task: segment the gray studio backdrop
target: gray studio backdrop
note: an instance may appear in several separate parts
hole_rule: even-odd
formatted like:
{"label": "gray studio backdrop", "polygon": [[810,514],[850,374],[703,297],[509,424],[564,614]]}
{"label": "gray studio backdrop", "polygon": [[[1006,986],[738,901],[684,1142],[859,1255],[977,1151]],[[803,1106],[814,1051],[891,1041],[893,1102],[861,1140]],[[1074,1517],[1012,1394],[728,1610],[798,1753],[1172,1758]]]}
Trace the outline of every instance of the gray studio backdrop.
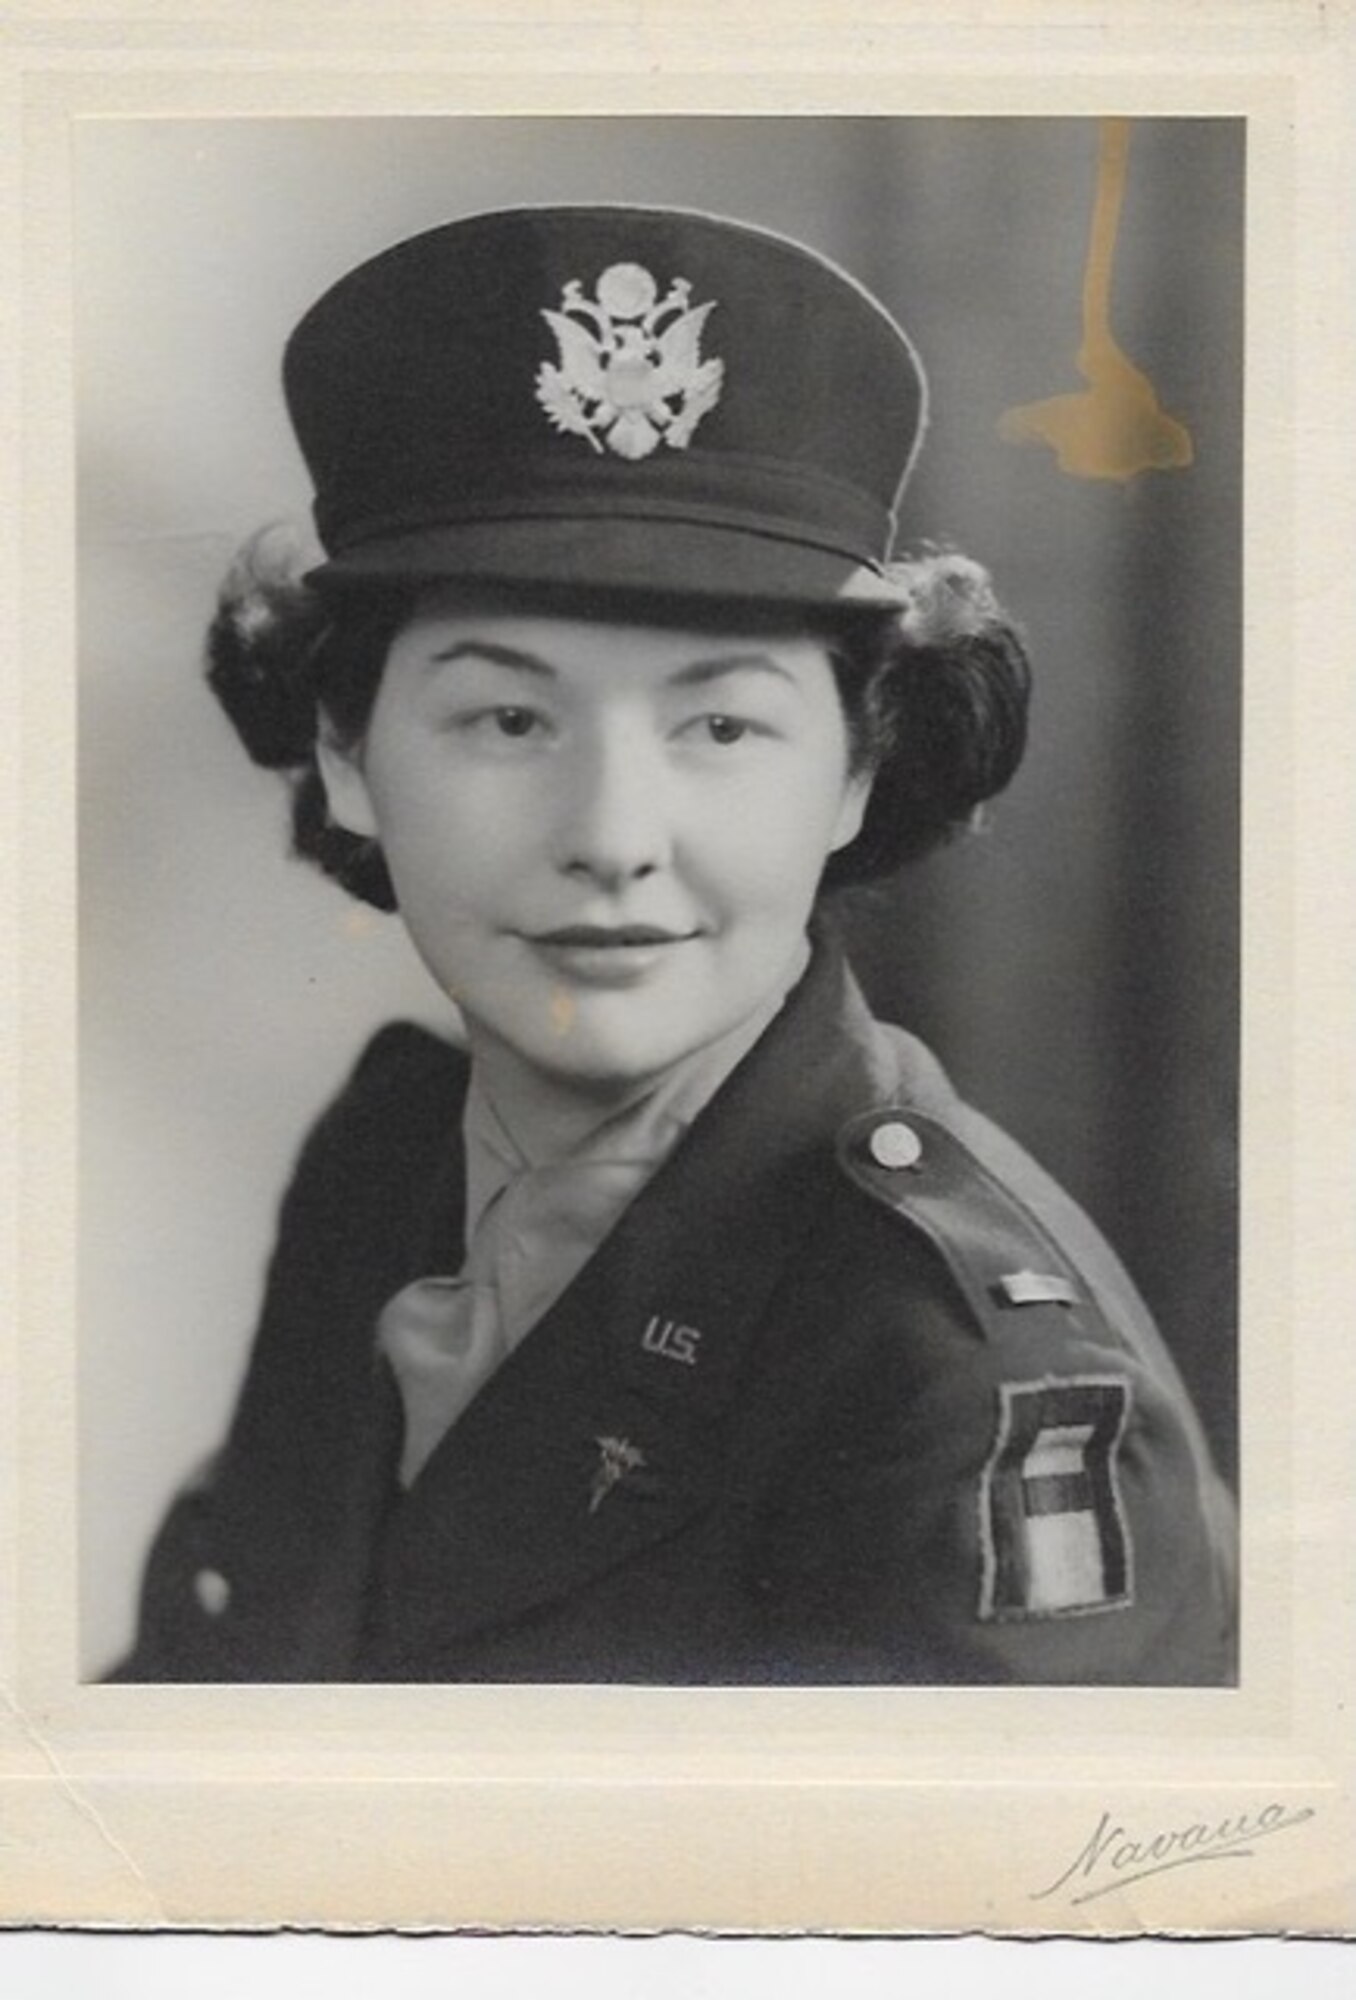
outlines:
{"label": "gray studio backdrop", "polygon": [[96,1675],[129,1639],[140,1559],[169,1493],[218,1441],[245,1361],[278,1197],[302,1131],[381,1018],[441,1016],[398,928],[284,857],[284,808],[274,780],[250,768],[200,683],[201,638],[218,580],[237,542],[268,519],[305,513],[306,489],[276,386],[281,343],[301,312],[343,269],[400,236],[479,208],[562,199],[672,202],[739,216],[800,237],[844,262],[894,309],[918,341],[933,383],[933,423],[902,522],[905,537],[948,538],[985,561],[1028,628],[1039,672],[1033,748],[990,830],[846,911],[848,935],[873,1002],[931,1040],[967,1093],[1012,1129],[1096,1215],[1137,1275],[1184,1367],[1226,1468],[1235,1469],[1235,1177],[1243,139],[1239,121],[1135,121],[1112,278],[1113,333],[1192,442],[1191,462],[1119,482],[1062,471],[1051,451],[1000,437],[1006,409],[1083,387],[1074,364],[1100,133],[1095,121],[976,119],[503,119],[94,122],[79,136],[77,238],[81,579],[81,1327],[79,1365],[82,1671]]}

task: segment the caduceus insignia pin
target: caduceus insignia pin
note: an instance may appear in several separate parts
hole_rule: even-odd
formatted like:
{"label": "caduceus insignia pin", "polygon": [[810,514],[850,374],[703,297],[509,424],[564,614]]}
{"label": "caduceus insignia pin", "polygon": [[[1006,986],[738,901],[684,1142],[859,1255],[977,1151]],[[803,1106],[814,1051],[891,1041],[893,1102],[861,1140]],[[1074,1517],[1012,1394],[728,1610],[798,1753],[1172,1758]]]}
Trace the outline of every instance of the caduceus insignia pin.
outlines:
{"label": "caduceus insignia pin", "polygon": [[591,1486],[588,1511],[592,1514],[596,1512],[607,1495],[630,1472],[646,1464],[643,1452],[624,1438],[609,1436],[599,1436],[595,1439],[600,1456]]}

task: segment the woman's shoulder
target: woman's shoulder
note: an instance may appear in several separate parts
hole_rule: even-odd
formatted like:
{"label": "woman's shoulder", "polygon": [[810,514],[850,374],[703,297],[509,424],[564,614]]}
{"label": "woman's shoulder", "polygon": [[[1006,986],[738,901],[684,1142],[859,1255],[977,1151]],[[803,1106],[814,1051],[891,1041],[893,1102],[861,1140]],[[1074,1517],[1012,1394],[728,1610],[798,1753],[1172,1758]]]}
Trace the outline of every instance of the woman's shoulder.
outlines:
{"label": "woman's shoulder", "polygon": [[451,1039],[411,1020],[393,1020],[376,1029],[362,1049],[351,1073],[350,1084],[368,1086],[379,1082],[387,1087],[416,1078],[435,1083],[442,1079],[463,1082],[470,1064],[464,1047]]}
{"label": "woman's shoulder", "polygon": [[825,1430],[811,1511],[835,1527],[832,1562],[874,1576],[878,1551],[895,1546],[894,1569],[918,1585],[940,1654],[959,1674],[1030,1680],[1222,1681],[1232,1674],[1231,1600],[1236,1521],[1185,1386],[1139,1294],[1095,1224],[1024,1148],[958,1097],[935,1060],[910,1037],[889,1038],[898,1059],[895,1087],[845,1117],[835,1136],[840,1197],[819,1246],[816,1417]]}
{"label": "woman's shoulder", "polygon": [[376,1030],[363,1047],[327,1113],[352,1115],[382,1108],[393,1101],[403,1105],[432,1099],[435,1108],[459,1100],[464,1094],[469,1075],[469,1062],[465,1050],[449,1039],[411,1020],[394,1020]]}
{"label": "woman's shoulder", "polygon": [[344,1081],[314,1119],[302,1144],[287,1199],[293,1206],[313,1192],[318,1199],[357,1199],[355,1180],[375,1188],[394,1175],[403,1177],[410,1168],[436,1159],[459,1118],[469,1077],[468,1056],[455,1043],[411,1021],[393,1021],[379,1028],[365,1044]]}
{"label": "woman's shoulder", "polygon": [[875,1101],[846,1119],[838,1130],[836,1150],[841,1172],[857,1191],[898,1220],[902,1233],[924,1237],[948,1269],[981,1333],[999,1339],[1015,1313],[1036,1303],[1069,1304],[1086,1295],[1118,1343],[1146,1354],[1154,1366],[1171,1367],[1146,1305],[1113,1248],[1079,1203],[1017,1140],[962,1098],[929,1047],[901,1028],[876,1023]]}
{"label": "woman's shoulder", "polygon": [[839,1124],[835,1155],[849,1219],[834,1255],[838,1283],[868,1295],[862,1330],[877,1355],[902,1343],[910,1380],[920,1368],[988,1399],[996,1383],[1027,1382],[1116,1384],[1171,1408],[1199,1465],[1209,1464],[1208,1446],[1181,1374],[1139,1290],[1105,1236],[1072,1195],[1014,1138],[960,1097],[929,1050],[902,1031],[887,1029],[879,1044],[893,1067],[893,1084]]}

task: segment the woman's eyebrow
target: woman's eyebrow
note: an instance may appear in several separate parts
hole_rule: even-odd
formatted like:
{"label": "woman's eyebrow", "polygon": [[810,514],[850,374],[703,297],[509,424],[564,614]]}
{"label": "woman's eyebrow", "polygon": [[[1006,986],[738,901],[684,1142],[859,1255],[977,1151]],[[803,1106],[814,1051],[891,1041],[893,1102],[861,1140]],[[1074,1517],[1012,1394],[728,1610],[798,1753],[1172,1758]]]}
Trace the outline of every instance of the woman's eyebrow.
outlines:
{"label": "woman's eyebrow", "polygon": [[550,664],[533,654],[486,639],[471,638],[454,642],[431,653],[427,664],[430,671],[470,656],[509,669],[552,678],[556,678],[556,671]]}
{"label": "woman's eyebrow", "polygon": [[735,673],[745,671],[763,672],[776,676],[794,687],[799,685],[795,675],[765,651],[718,656],[694,661],[677,670],[670,678],[671,684],[679,686],[699,686]]}

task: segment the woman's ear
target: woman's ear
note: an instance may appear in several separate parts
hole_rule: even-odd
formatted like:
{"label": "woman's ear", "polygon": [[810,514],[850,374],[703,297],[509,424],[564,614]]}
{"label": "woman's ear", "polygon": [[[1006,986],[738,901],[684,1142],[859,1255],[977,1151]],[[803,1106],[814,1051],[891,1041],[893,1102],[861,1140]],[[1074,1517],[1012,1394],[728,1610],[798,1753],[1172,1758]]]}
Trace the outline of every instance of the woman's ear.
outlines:
{"label": "woman's ear", "polygon": [[367,838],[377,838],[377,824],[361,764],[361,745],[350,745],[341,740],[329,718],[322,711],[316,747],[316,757],[331,820],[344,831]]}
{"label": "woman's ear", "polygon": [[875,772],[869,769],[855,773],[848,778],[830,846],[830,853],[837,852],[851,844],[861,830],[874,781]]}

